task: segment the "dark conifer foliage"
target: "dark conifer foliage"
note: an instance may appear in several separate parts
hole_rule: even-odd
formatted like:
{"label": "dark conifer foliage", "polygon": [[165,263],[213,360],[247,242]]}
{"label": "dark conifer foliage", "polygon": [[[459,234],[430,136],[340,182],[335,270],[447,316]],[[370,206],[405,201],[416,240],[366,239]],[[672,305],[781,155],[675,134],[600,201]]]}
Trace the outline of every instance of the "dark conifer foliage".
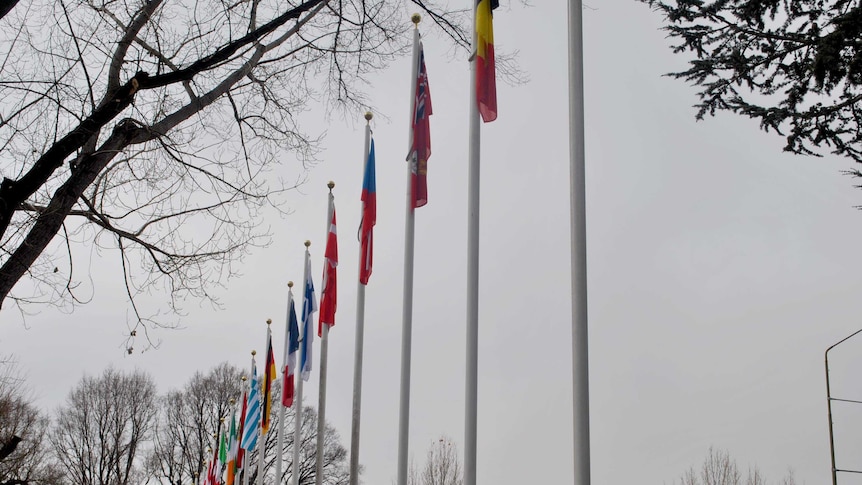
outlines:
{"label": "dark conifer foliage", "polygon": [[[692,56],[687,70],[669,74],[694,84],[699,90],[697,119],[723,111],[728,111],[758,120],[762,129],[780,134],[786,138],[785,152],[819,156],[829,152],[862,162],[862,103],[862,4],[857,0],[641,0],[663,14],[674,52]],[[853,169],[852,174],[859,177],[862,173]]]}

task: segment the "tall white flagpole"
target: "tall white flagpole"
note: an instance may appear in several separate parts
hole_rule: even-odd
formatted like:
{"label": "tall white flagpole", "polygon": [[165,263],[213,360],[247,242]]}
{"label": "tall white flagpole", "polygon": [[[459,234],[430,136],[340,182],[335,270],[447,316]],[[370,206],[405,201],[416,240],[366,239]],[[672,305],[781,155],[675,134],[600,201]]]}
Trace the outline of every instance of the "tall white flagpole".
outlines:
{"label": "tall white flagpole", "polygon": [[590,485],[589,386],[587,286],[586,221],[585,198],[585,161],[582,15],[582,0],[568,1],[569,47],[568,58],[569,94],[570,191],[572,316],[573,399],[574,483],[578,485]]}
{"label": "tall white flagpole", "polygon": [[[281,397],[279,404],[279,412],[277,438],[276,461],[275,468],[276,484],[279,485],[282,483],[282,463],[284,444],[284,432],[285,406],[280,402],[285,398]],[[288,281],[288,294],[285,331],[285,355],[289,352],[290,322],[290,310],[293,299],[292,288],[294,282]],[[290,378],[282,372],[282,380]],[[282,384],[282,389],[285,387]]]}
{"label": "tall white flagpole", "polygon": [[[301,464],[300,459],[300,450],[302,443],[301,435],[302,413],[302,398],[303,380],[301,376],[302,368],[302,356],[305,352],[304,345],[301,345],[301,350],[297,368],[299,372],[295,372],[296,386],[296,391],[294,403],[295,409],[295,420],[293,450],[292,475],[292,485],[299,485],[299,480]],[[303,296],[305,293],[305,286],[309,278],[309,261],[308,252],[311,242],[305,240],[306,253],[303,282]],[[303,322],[302,339],[306,338],[307,329],[303,318]]]}
{"label": "tall white flagpole", "polygon": [[[315,481],[316,485],[322,485],[323,479],[325,428],[326,423],[325,416],[327,369],[328,343],[329,324],[322,322],[319,324],[321,333],[320,346],[321,346],[319,380],[319,400],[318,407],[316,455],[316,466]],[[326,230],[328,243],[334,209],[334,198],[332,191],[335,185],[333,181],[329,181],[327,185],[329,189],[327,220]],[[321,291],[326,291],[330,283],[324,279]],[[329,263],[325,260],[324,265],[324,278],[326,278]]]}
{"label": "tall white flagpole", "polygon": [[[358,279],[355,349],[353,391],[351,438],[349,480],[349,485],[359,485],[359,456],[361,409],[361,395],[364,335],[365,301],[365,285]],[[366,112],[365,117],[367,122],[365,132],[365,139],[363,157],[363,175],[368,161],[370,146],[371,131],[370,122],[373,117],[372,112]],[[365,255],[361,254],[362,249],[360,244],[360,271],[364,264],[362,260]]]}
{"label": "tall white flagpole", "polygon": [[[411,160],[408,164],[407,175],[407,205],[405,225],[405,242],[404,265],[402,329],[401,368],[397,473],[397,485],[407,485],[410,386],[412,329],[413,285],[415,214],[412,199],[412,164],[417,162]],[[414,36],[412,74],[410,80],[410,106],[411,119],[415,111],[415,102],[416,80],[418,75],[419,49],[420,39],[418,29],[420,18],[419,14],[414,14],[411,19],[414,24]],[[408,137],[408,150],[412,148],[413,130],[411,121]]]}
{"label": "tall white flagpole", "polygon": [[[268,413],[264,405],[264,399],[263,386],[261,386],[260,395],[261,425],[259,426],[258,465],[257,485],[264,485],[265,461],[265,457],[267,433],[263,429],[264,413]],[[267,319],[267,338],[268,344],[271,344],[271,320]],[[268,360],[265,364],[264,375],[263,373],[264,379],[267,379],[266,369],[269,364]],[[264,381],[260,380],[258,386]],[[269,397],[271,400],[271,392]],[[265,419],[269,419],[268,415]]]}
{"label": "tall white flagpole", "polygon": [[473,12],[473,24],[472,58],[470,64],[470,71],[468,173],[468,185],[467,278],[466,355],[465,402],[465,438],[464,485],[476,485],[477,413],[478,345],[478,313],[479,247],[480,173],[480,121],[476,91],[477,73],[477,46],[478,36],[476,26],[477,4],[476,0],[470,0]]}

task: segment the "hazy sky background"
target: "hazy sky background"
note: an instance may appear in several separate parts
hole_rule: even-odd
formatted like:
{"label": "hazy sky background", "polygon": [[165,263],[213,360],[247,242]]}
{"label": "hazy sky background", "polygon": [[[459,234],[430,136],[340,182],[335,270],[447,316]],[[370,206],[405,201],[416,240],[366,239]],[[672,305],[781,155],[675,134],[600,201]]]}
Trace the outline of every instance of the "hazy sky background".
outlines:
{"label": "hazy sky background", "polygon": [[[695,123],[695,90],[662,74],[684,68],[686,59],[669,52],[659,15],[633,0],[592,0],[584,9],[592,470],[593,484],[672,484],[688,466],[699,464],[710,446],[728,450],[744,469],[754,464],[775,481],[792,466],[800,483],[828,483],[829,465],[823,351],[860,327],[862,265],[858,257],[862,234],[862,194],[840,170],[851,167],[849,160],[804,158],[781,153],[782,138],[760,132],[755,122],[727,115]],[[497,49],[518,52],[520,65],[532,79],[525,86],[499,88],[499,119],[482,129],[478,482],[483,484],[572,483],[572,450],[566,39],[566,3],[558,2],[504,3],[494,16]],[[271,216],[272,245],[252,252],[227,288],[216,290],[222,309],[189,302],[179,330],[154,331],[159,349],[127,355],[124,344],[130,319],[117,267],[118,255],[81,248],[79,255],[92,269],[93,302],[68,314],[49,308],[23,320],[11,307],[0,312],[0,353],[15,353],[41,406],[53,410],[84,374],[98,374],[107,366],[144,369],[155,376],[162,392],[181,386],[197,370],[206,370],[224,360],[247,367],[251,349],[264,350],[266,318],[272,318],[280,367],[288,280],[302,281],[303,240],[312,239],[313,274],[319,289],[326,229],[326,181],[334,180],[340,240],[339,301],[336,327],[331,331],[327,415],[349,445],[361,176],[364,119],[325,116],[317,105],[306,117],[312,132],[327,132],[326,152],[306,174],[289,153],[275,175],[291,180],[307,175],[307,183],[289,196],[290,217]],[[429,163],[429,204],[417,212],[410,455],[421,465],[428,445],[444,434],[463,446],[466,244],[468,68],[465,57],[422,22],[434,114],[431,119],[433,154]],[[367,290],[361,458],[364,484],[385,485],[394,479],[396,464],[407,136],[410,87],[408,58],[373,77],[369,92],[375,106],[378,203],[374,272]],[[835,405],[838,468],[862,469],[862,405]],[[833,351],[833,395],[860,400],[861,335]],[[316,404],[318,373],[305,387],[306,402]],[[862,483],[857,475],[842,474],[841,484]]]}

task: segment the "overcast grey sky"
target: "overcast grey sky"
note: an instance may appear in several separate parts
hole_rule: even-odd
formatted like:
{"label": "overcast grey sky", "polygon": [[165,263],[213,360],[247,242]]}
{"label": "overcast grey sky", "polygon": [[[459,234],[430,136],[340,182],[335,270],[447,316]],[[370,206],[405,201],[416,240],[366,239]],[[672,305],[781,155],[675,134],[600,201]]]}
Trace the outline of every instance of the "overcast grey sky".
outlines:
{"label": "overcast grey sky", "polygon": [[[862,239],[862,193],[840,171],[851,166],[848,160],[783,155],[781,138],[759,132],[754,122],[726,115],[694,122],[694,89],[661,75],[685,67],[685,58],[670,53],[657,14],[633,0],[594,0],[584,10],[592,463],[593,484],[672,483],[688,466],[699,463],[710,446],[727,449],[744,468],[756,464],[774,480],[793,467],[800,483],[828,483],[829,469],[823,350],[862,326],[858,248]],[[569,269],[567,101],[565,1],[527,6],[505,2],[494,16],[497,49],[519,52],[519,63],[532,80],[522,87],[499,86],[499,120],[482,127],[482,149],[478,481],[485,484],[572,483],[571,356]],[[80,251],[92,268],[94,301],[68,315],[48,308],[23,320],[9,307],[0,312],[0,353],[16,353],[42,406],[52,410],[84,373],[96,374],[107,366],[144,369],[156,376],[161,392],[181,385],[197,370],[205,370],[223,360],[247,367],[251,349],[263,350],[266,318],[273,318],[279,366],[281,362],[287,280],[301,281],[303,240],[312,239],[313,274],[320,287],[326,219],[326,181],[334,179],[340,238],[339,302],[336,326],[331,333],[327,417],[349,443],[359,219],[363,134],[362,112],[347,122],[316,110],[305,117],[328,136],[323,161],[307,171],[307,183],[289,196],[290,217],[272,216],[273,245],[255,251],[242,266],[243,276],[215,292],[222,297],[222,310],[190,303],[179,330],[157,330],[160,348],[127,356],[123,345],[130,321],[113,254]],[[426,60],[435,114],[431,118],[433,153],[429,163],[429,204],[416,213],[416,235],[411,453],[420,465],[428,445],[443,434],[463,443],[466,242],[467,64],[438,34],[425,35]],[[366,484],[389,484],[396,468],[404,213],[410,64],[404,59],[373,78],[370,94],[378,113],[373,123],[377,152],[378,224],[375,233],[375,267],[367,292],[361,460]],[[835,406],[839,468],[862,469],[862,405]],[[832,392],[838,397],[860,399],[861,336],[835,349]],[[304,175],[289,153],[278,175],[291,179]],[[305,389],[306,402],[317,403],[317,372]],[[841,475],[841,484],[862,483],[856,475]]]}

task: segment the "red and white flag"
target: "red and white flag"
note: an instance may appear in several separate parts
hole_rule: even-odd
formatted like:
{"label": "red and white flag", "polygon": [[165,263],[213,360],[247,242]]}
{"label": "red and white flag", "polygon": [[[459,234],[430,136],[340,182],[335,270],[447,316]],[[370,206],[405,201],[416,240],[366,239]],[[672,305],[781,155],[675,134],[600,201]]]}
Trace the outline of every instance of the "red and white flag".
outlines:
{"label": "red and white flag", "polygon": [[336,272],[338,261],[336,219],[336,215],[334,203],[334,197],[330,192],[329,197],[329,212],[331,216],[325,253],[325,258],[321,296],[318,336],[322,336],[322,326],[325,324],[331,327],[335,325],[335,317],[337,302],[337,281]]}

